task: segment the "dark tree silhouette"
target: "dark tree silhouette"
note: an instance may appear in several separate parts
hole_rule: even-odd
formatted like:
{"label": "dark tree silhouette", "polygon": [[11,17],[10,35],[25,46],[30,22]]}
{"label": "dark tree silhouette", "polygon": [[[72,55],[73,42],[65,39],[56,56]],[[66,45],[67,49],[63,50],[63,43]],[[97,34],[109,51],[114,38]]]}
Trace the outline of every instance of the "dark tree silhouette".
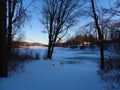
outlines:
{"label": "dark tree silhouette", "polygon": [[52,54],[54,49],[55,44],[60,40],[62,39],[62,38],[66,33],[71,26],[73,26],[76,20],[77,14],[78,16],[77,10],[79,6],[80,2],[81,3],[80,7],[83,4],[81,0],[44,0],[43,9],[43,13],[42,11],[43,18],[42,22],[46,28],[47,30],[49,40],[48,47],[47,58],[50,59],[52,58]]}
{"label": "dark tree silhouette", "polygon": [[116,42],[119,42],[120,33],[119,35],[120,31],[120,27],[119,29],[120,25],[120,20],[119,22],[120,16],[120,0],[114,0],[113,2],[109,4],[109,7],[106,7],[102,8],[102,11],[104,14],[109,16],[107,20],[107,23],[105,23],[106,27],[110,30],[111,33],[110,38],[111,36],[111,40],[115,40],[115,38],[118,38],[118,41]]}
{"label": "dark tree silhouette", "polygon": [[103,35],[98,22],[98,18],[96,12],[94,4],[94,0],[91,0],[91,4],[92,8],[93,16],[95,23],[96,28],[98,32],[99,41],[100,49],[101,61],[100,68],[103,69],[104,69],[104,52],[103,39]]}
{"label": "dark tree silhouette", "polygon": [[7,16],[6,9],[6,3],[7,5],[6,0],[0,0],[0,77],[7,77],[7,59],[6,46],[6,39],[7,35],[6,24],[6,14]]}
{"label": "dark tree silhouette", "polygon": [[28,8],[32,3],[34,1],[30,1],[32,2],[28,5],[29,6],[23,7],[23,0],[0,0],[0,76],[7,77],[7,72],[8,74],[7,70],[8,58],[9,60],[11,59],[12,43],[13,39],[13,35],[15,35],[17,31],[21,26],[22,25],[23,25],[27,17],[28,20],[28,16],[26,12]]}
{"label": "dark tree silhouette", "polygon": [[23,0],[8,0],[8,29],[7,27],[8,31],[7,44],[7,48],[9,59],[11,58],[11,54],[12,46],[13,35],[15,35],[18,30],[21,26],[22,25],[23,25],[27,17],[27,16],[26,12],[28,7],[24,8],[23,5]]}

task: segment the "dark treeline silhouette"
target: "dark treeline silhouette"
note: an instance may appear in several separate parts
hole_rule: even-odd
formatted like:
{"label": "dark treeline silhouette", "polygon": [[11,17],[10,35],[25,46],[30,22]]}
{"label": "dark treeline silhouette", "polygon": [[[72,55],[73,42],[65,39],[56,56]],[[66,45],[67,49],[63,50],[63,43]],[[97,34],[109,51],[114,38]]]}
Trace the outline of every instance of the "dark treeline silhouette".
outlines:
{"label": "dark treeline silhouette", "polygon": [[64,44],[64,47],[69,47],[67,46],[74,48],[82,46],[86,46],[84,45],[91,47],[93,47],[97,45],[97,37],[91,34],[82,34],[78,35],[74,36],[76,37],[71,37],[66,40]]}

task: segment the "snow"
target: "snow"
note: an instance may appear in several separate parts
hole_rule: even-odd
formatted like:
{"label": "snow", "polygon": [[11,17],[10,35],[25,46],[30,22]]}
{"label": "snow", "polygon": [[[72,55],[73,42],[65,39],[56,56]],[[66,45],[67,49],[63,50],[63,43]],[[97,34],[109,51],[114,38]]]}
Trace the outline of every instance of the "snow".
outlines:
{"label": "snow", "polygon": [[[16,73],[12,74],[12,72],[9,73],[9,77],[7,78],[0,78],[0,90],[103,90],[105,89],[103,84],[101,82],[100,77],[97,72],[99,68],[99,64],[95,62],[99,61],[99,51],[95,50],[88,50],[90,51],[85,50],[81,50],[81,51],[76,49],[73,50],[69,48],[55,48],[52,60],[35,60],[24,64],[24,72]],[[41,56],[43,56],[47,48],[45,47],[39,47],[41,48],[36,47],[34,48],[32,48],[32,49],[40,51]],[[77,57],[79,58],[74,58]],[[94,56],[94,61],[93,59]],[[81,58],[82,56],[82,60]],[[85,57],[87,58],[84,58]]]}

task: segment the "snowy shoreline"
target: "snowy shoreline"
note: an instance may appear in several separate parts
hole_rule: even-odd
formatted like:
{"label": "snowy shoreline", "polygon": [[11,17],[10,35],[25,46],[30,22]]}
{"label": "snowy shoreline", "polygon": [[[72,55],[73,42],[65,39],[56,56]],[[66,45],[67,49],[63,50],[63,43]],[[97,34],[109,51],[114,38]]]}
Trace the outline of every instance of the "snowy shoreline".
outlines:
{"label": "snowy shoreline", "polygon": [[[14,74],[14,75],[7,78],[0,78],[0,90],[104,90],[104,86],[101,82],[100,77],[98,74],[99,67],[98,63],[91,61],[94,58],[90,58],[90,56],[92,57],[96,56],[96,59],[100,58],[99,57],[99,51],[92,51],[94,55],[90,54],[89,56],[88,54],[92,52],[88,50],[86,56],[84,53],[84,55],[81,53],[86,51],[79,52],[81,51],[75,51],[68,48],[55,48],[52,60],[37,60],[27,63],[25,63],[24,68],[24,72]],[[41,47],[38,49],[35,50],[40,50],[41,57],[43,55],[44,55],[46,48],[47,47]],[[81,60],[79,60],[75,58],[70,59],[67,57],[75,57],[78,56],[86,57]],[[88,55],[88,61],[87,59],[86,61],[87,57]],[[74,62],[69,62],[72,61]]]}

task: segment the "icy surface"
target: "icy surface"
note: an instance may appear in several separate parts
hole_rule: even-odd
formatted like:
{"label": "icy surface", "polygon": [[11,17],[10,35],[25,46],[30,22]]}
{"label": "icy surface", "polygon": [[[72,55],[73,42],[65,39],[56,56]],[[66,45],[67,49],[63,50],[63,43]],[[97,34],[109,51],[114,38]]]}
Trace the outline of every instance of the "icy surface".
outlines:
{"label": "icy surface", "polygon": [[[25,64],[24,71],[23,73],[16,73],[12,75],[7,78],[0,78],[0,90],[104,90],[103,84],[100,82],[100,78],[97,72],[99,68],[98,62],[96,61],[99,61],[99,51],[97,50],[80,50],[82,51],[75,49],[74,50],[67,48],[55,48],[52,60],[36,60]],[[42,56],[44,55],[46,48],[42,47],[38,48],[35,48],[33,49],[40,50]]]}

